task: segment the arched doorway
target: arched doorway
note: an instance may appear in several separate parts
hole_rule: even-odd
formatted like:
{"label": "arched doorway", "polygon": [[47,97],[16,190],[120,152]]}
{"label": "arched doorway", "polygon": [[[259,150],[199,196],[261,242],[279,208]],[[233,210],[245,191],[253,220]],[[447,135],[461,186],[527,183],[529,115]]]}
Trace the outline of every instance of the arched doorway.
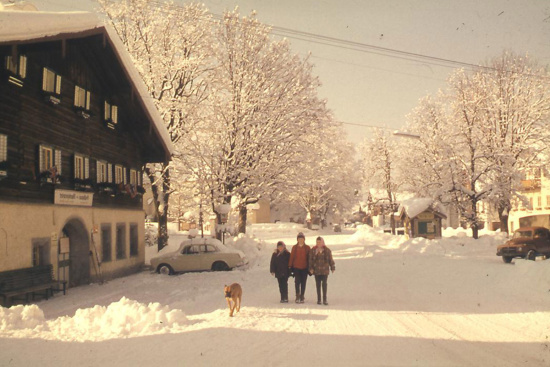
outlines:
{"label": "arched doorway", "polygon": [[70,248],[69,257],[70,261],[69,270],[69,286],[72,287],[90,283],[90,248],[88,232],[84,224],[78,219],[70,219],[65,225],[62,231],[64,235],[69,238]]}

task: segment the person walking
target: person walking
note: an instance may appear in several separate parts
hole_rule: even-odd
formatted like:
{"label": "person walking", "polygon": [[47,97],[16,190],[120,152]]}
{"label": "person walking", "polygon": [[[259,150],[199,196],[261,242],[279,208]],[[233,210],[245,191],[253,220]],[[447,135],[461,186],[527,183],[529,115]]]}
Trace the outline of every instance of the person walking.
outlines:
{"label": "person walking", "polygon": [[270,270],[271,273],[278,281],[281,298],[280,303],[288,303],[288,280],[290,273],[288,265],[290,257],[290,252],[286,249],[286,245],[283,241],[279,241],[274,252],[271,257]]}
{"label": "person walking", "polygon": [[295,278],[296,303],[305,303],[305,292],[308,274],[308,262],[310,250],[309,246],[305,244],[305,236],[301,231],[297,236],[297,244],[292,247],[288,266],[293,273]]}
{"label": "person walking", "polygon": [[330,272],[334,273],[335,269],[335,264],[333,259],[331,250],[326,246],[323,237],[317,237],[316,242],[316,246],[312,248],[309,254],[309,273],[315,276],[317,295],[317,304],[321,305],[321,289],[322,287],[323,301],[323,305],[328,305],[327,296],[327,287],[328,276]]}

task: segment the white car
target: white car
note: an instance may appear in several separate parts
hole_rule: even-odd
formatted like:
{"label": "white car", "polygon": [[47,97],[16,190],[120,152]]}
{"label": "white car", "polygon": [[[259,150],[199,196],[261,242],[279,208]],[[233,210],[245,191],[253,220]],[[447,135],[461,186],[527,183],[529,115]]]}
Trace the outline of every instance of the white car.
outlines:
{"label": "white car", "polygon": [[151,266],[156,272],[169,275],[180,272],[205,271],[226,271],[238,267],[246,265],[248,260],[244,254],[240,251],[227,248],[221,241],[211,238],[195,238],[182,242],[177,251],[163,253],[151,259]]}

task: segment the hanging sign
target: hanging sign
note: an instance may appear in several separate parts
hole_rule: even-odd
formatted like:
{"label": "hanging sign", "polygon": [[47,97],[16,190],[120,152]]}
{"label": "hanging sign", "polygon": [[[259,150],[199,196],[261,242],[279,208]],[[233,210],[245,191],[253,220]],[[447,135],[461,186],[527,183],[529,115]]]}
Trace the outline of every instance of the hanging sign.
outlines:
{"label": "hanging sign", "polygon": [[61,205],[87,206],[92,206],[93,200],[93,193],[67,190],[55,190],[54,204]]}

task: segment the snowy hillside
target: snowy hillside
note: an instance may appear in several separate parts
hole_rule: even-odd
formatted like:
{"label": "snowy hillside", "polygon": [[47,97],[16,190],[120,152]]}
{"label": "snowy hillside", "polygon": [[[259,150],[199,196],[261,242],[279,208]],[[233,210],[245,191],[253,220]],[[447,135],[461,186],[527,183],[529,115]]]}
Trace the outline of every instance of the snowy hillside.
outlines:
{"label": "snowy hillside", "polygon": [[[308,231],[290,224],[253,225],[248,237],[237,239],[233,244],[253,259],[247,269],[215,273],[192,273],[169,277],[147,272],[111,281],[103,285],[94,284],[69,290],[68,294],[32,305],[0,309],[0,360],[2,365],[25,366],[37,363],[44,365],[123,366],[138,365],[201,366],[220,365],[237,366],[330,365],[363,366],[367,365],[470,366],[546,366],[550,360],[548,341],[550,337],[550,262],[516,260],[514,265],[505,264],[495,254],[496,246],[504,240],[501,235],[482,234],[480,241],[473,240],[460,231],[446,231],[444,239],[433,241],[418,239],[410,240],[378,232],[366,227],[340,234],[320,232],[333,252],[337,271],[329,276],[328,307],[315,304],[315,281],[309,277],[305,304],[280,304],[276,281],[269,274],[269,260],[276,241],[281,239],[291,246],[298,231],[305,231],[307,244],[312,244],[320,231]],[[229,319],[222,286],[238,281],[243,287],[243,309],[234,317]],[[292,295],[293,283],[291,278],[288,285]]]}

